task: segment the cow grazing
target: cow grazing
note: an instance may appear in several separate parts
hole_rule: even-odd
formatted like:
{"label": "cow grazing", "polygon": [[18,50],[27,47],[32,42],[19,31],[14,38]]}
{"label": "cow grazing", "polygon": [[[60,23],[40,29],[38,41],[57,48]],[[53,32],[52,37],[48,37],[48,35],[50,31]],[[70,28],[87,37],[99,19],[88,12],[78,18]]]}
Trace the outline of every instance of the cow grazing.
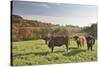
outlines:
{"label": "cow grazing", "polygon": [[84,36],[74,36],[74,38],[77,44],[78,48],[83,46],[84,48],[85,41],[86,41]]}
{"label": "cow grazing", "polygon": [[78,39],[78,36],[76,36],[72,37],[76,40]]}
{"label": "cow grazing", "polygon": [[54,46],[60,46],[65,45],[68,51],[68,44],[69,40],[68,37],[65,37],[61,36],[59,37],[52,37],[49,42],[48,45],[48,47],[52,49],[52,53],[53,52]]}
{"label": "cow grazing", "polygon": [[90,48],[92,52],[93,43],[94,45],[95,41],[94,37],[90,36],[87,36],[86,39],[88,51]]}
{"label": "cow grazing", "polygon": [[41,39],[45,40],[45,44],[47,44],[50,38],[46,36]]}

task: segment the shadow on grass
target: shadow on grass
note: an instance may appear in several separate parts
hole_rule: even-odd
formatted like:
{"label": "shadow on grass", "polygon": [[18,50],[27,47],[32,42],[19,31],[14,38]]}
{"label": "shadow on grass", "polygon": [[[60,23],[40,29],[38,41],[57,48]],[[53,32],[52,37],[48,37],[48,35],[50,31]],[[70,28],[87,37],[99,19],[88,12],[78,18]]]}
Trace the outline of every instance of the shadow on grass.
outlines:
{"label": "shadow on grass", "polygon": [[82,52],[86,52],[88,50],[78,49],[74,49],[70,51],[67,53],[62,54],[65,56],[73,56]]}
{"label": "shadow on grass", "polygon": [[37,55],[42,56],[44,56],[45,54],[45,56],[51,53],[63,53],[65,51],[55,51],[53,52],[50,51],[46,52],[34,52],[34,55],[39,56]]}
{"label": "shadow on grass", "polygon": [[40,56],[45,56],[51,53],[63,53],[65,51],[56,51],[52,52],[50,51],[47,51],[43,52],[31,52],[27,53],[17,54],[13,55],[14,57],[21,56],[31,55]]}
{"label": "shadow on grass", "polygon": [[[33,55],[36,56],[45,56],[52,53],[61,53],[65,56],[72,56],[77,54],[81,52],[86,52],[86,50],[79,49],[77,48],[71,47],[70,49],[69,47],[69,52],[65,53],[65,50],[60,51],[62,50],[54,50],[54,52],[51,52],[51,49],[50,51],[40,52],[42,51],[38,52],[34,52],[22,53],[13,55],[14,57],[21,56]],[[66,49],[66,51],[67,51],[67,50]],[[71,50],[71,51],[70,52],[70,50]]]}
{"label": "shadow on grass", "polygon": [[69,50],[72,49],[78,49],[78,47],[70,47]]}

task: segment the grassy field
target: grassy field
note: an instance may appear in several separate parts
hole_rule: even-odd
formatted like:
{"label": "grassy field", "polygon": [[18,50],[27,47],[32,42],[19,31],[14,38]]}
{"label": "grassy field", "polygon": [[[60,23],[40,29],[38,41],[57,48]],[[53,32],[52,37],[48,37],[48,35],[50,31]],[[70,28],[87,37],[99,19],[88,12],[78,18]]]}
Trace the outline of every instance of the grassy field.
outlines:
{"label": "grassy field", "polygon": [[40,64],[38,65],[43,64],[54,64],[69,63],[84,62],[97,61],[97,51],[96,47],[97,49],[96,45],[97,47],[96,42],[93,48],[93,49],[92,53],[91,51],[87,51],[87,49],[86,44],[84,48],[78,49],[77,50],[77,46],[75,42],[73,41],[71,41],[71,44],[69,46],[69,51],[67,52],[65,45],[64,45],[60,47],[56,47],[55,46],[54,51],[52,54],[51,51],[48,47],[44,42],[43,40],[32,40],[30,41],[13,42],[12,45],[12,56],[13,54],[12,59],[13,57],[12,62],[14,66],[19,65],[36,65]]}

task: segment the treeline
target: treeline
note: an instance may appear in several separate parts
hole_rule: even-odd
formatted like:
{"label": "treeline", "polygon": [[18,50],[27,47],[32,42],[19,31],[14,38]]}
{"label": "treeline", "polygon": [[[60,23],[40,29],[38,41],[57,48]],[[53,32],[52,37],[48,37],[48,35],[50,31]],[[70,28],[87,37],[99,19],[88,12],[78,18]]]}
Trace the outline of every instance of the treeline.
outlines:
{"label": "treeline", "polygon": [[52,36],[53,35],[54,36],[59,35],[57,36],[61,35],[65,35],[64,36],[68,34],[68,32],[66,28],[57,24],[53,25],[55,24],[47,23],[35,20],[28,20],[24,19],[20,16],[16,15],[12,15],[12,41],[16,41],[29,40],[39,39],[46,36]]}
{"label": "treeline", "polygon": [[92,36],[96,39],[97,39],[97,24],[95,24],[97,23],[93,24],[90,26],[84,27],[82,31],[86,33],[87,35],[91,35]]}
{"label": "treeline", "polygon": [[53,36],[72,36],[78,33],[80,34],[81,33],[85,33],[89,35],[93,35],[96,39],[97,37],[97,24],[92,24],[91,27],[85,27],[83,28],[76,26],[71,25],[61,26],[58,24],[53,24],[39,21],[35,20],[29,20],[25,19],[20,16],[16,15],[13,15],[11,16],[12,20],[12,41],[18,41],[27,40],[31,40],[40,39],[46,36],[50,37]]}

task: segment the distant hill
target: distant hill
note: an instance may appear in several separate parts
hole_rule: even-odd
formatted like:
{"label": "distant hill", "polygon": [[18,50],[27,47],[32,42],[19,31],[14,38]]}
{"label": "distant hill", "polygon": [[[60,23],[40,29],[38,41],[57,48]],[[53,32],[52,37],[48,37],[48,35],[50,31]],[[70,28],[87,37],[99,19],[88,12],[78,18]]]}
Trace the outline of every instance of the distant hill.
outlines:
{"label": "distant hill", "polygon": [[12,22],[15,26],[20,27],[49,27],[54,26],[54,24],[48,23],[43,22],[35,20],[30,20],[24,19],[20,16],[16,15],[12,15]]}
{"label": "distant hill", "polygon": [[[60,35],[58,34],[59,32],[61,36],[63,34],[64,35],[68,35],[68,32],[70,36],[71,34],[71,36],[76,33],[77,33],[82,29],[80,27],[71,25],[62,26],[58,24],[54,24],[40,21],[35,20],[31,20],[25,19],[22,17],[18,15],[13,15],[11,16],[12,18],[12,35],[13,41],[27,40],[34,39],[38,39],[44,36],[53,35],[54,32],[56,36],[57,35]],[[65,32],[66,30],[66,34]],[[58,32],[55,32],[56,31]]]}

